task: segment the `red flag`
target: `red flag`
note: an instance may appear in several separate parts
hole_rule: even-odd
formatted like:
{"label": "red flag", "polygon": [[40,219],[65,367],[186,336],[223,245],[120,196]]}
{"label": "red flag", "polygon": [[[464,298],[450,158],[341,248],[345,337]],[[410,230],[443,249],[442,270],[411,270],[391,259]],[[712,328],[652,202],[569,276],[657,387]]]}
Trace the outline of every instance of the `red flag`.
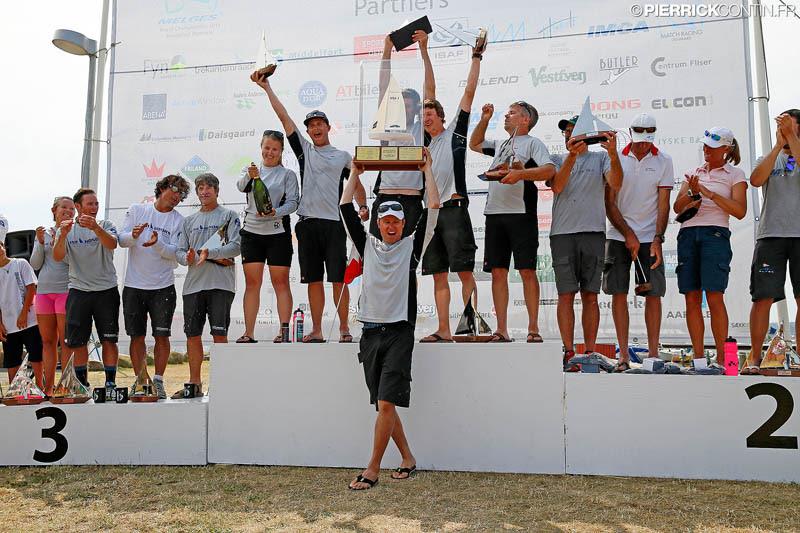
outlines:
{"label": "red flag", "polygon": [[363,260],[358,253],[355,246],[351,246],[350,253],[347,263],[344,275],[344,282],[349,285],[351,283],[363,273]]}

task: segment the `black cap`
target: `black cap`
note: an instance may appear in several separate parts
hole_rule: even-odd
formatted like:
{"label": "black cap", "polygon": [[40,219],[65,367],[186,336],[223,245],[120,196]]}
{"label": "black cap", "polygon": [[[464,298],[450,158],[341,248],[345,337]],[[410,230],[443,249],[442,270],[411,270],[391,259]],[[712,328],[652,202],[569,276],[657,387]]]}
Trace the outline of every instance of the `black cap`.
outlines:
{"label": "black cap", "polygon": [[558,123],[558,128],[562,131],[564,131],[569,124],[570,126],[570,124],[574,126],[577,122],[579,115],[575,115],[569,119],[561,119]]}
{"label": "black cap", "polygon": [[304,122],[303,122],[306,127],[311,120],[316,118],[320,118],[324,120],[326,124],[330,125],[329,121],[325,113],[319,110],[313,110],[306,115]]}

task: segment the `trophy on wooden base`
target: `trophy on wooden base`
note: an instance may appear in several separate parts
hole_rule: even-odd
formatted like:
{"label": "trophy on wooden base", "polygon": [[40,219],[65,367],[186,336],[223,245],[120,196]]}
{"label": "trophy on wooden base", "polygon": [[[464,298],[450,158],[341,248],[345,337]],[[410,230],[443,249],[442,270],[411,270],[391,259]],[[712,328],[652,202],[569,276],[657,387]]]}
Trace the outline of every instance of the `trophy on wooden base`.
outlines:
{"label": "trophy on wooden base", "polygon": [[578,119],[572,131],[571,138],[577,141],[582,141],[588,145],[596,144],[607,141],[607,134],[615,134],[615,129],[601,120],[597,118],[592,114],[590,100],[587,96]]}
{"label": "trophy on wooden base", "polygon": [[522,162],[517,159],[514,150],[515,139],[518,128],[515,128],[510,140],[506,145],[509,153],[501,159],[499,163],[482,174],[478,175],[478,178],[483,181],[500,181],[512,170],[524,170]]}
{"label": "trophy on wooden base", "polygon": [[74,367],[74,354],[71,355],[67,364],[63,370],[61,377],[54,390],[52,397],[50,401],[55,404],[74,404],[87,402],[90,398],[90,393],[88,388],[77,377]]}
{"label": "trophy on wooden base", "polygon": [[652,284],[650,278],[650,262],[648,256],[643,263],[638,255],[634,258],[635,268],[634,267],[635,280],[635,294],[638,296],[644,296],[652,290]]}
{"label": "trophy on wooden base", "polygon": [[7,406],[26,405],[33,405],[41,403],[45,400],[45,395],[32,379],[32,370],[28,361],[28,356],[26,355],[8,389],[2,399],[2,403]]}
{"label": "trophy on wooden base", "polygon": [[133,393],[129,398],[130,401],[138,403],[145,402],[156,402],[158,398],[157,394],[154,392],[155,388],[147,370],[146,364],[142,369],[137,376],[133,389]]}
{"label": "trophy on wooden base", "polygon": [[269,77],[275,72],[277,65],[277,61],[270,52],[267,46],[266,36],[265,32],[262,32],[259,48],[256,58],[255,65],[257,77],[261,80],[264,80]]}
{"label": "trophy on wooden base", "polygon": [[474,288],[467,302],[452,339],[456,342],[488,342],[492,339],[491,329],[484,319],[480,316],[476,310],[477,304],[477,293]]}
{"label": "trophy on wooden base", "polygon": [[[230,223],[230,218],[204,243],[200,249],[211,250],[220,248],[228,243],[228,238],[227,234]],[[226,258],[220,259],[207,259],[205,260],[222,266],[233,266],[235,263],[234,259]]]}

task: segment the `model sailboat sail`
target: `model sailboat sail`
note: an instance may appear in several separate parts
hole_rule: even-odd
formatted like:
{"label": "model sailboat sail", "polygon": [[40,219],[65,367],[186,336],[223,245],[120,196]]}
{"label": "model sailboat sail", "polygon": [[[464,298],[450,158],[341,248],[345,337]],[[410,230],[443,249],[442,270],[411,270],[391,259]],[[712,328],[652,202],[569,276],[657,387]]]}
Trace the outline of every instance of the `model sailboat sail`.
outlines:
{"label": "model sailboat sail", "polygon": [[485,51],[487,44],[487,30],[480,28],[465,28],[461,29],[452,27],[447,28],[438,24],[436,25],[444,31],[452,35],[461,42],[474,48],[474,53],[481,54]]}
{"label": "model sailboat sail", "polygon": [[414,143],[413,134],[407,130],[405,106],[402,91],[394,77],[390,75],[389,80],[384,96],[380,103],[375,122],[369,134],[369,139],[384,141]]}
{"label": "model sailboat sail", "polygon": [[491,329],[482,317],[476,312],[477,302],[477,294],[474,288],[466,304],[463,312],[458,324],[453,338],[458,342],[476,342],[487,341],[491,339]]}
{"label": "model sailboat sail", "polygon": [[271,54],[267,45],[266,33],[262,31],[258,52],[256,57],[255,66],[259,78],[265,79],[273,74],[277,66],[277,62],[273,55]]}
{"label": "model sailboat sail", "polygon": [[587,96],[578,119],[572,131],[571,138],[584,142],[589,145],[598,143],[606,140],[605,134],[615,132],[614,128],[594,116],[591,110],[590,98]]}

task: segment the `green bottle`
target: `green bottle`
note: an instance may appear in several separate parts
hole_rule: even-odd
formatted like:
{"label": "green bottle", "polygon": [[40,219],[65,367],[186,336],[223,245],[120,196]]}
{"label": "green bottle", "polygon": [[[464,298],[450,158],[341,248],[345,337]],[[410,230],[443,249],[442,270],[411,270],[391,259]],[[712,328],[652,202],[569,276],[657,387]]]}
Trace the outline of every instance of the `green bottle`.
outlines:
{"label": "green bottle", "polygon": [[270,214],[273,209],[272,203],[266,186],[260,177],[253,178],[252,192],[258,214],[264,216]]}

